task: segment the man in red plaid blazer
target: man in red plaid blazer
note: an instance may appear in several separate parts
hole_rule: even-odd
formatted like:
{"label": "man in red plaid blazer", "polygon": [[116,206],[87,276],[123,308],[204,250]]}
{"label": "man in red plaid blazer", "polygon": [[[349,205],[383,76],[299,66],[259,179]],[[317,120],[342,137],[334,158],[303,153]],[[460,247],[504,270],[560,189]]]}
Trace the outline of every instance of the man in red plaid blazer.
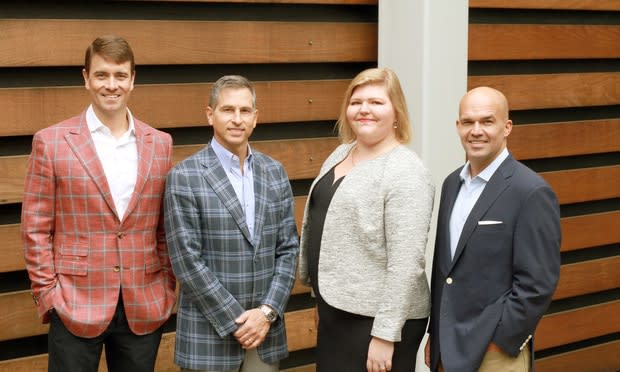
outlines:
{"label": "man in red plaid blazer", "polygon": [[83,74],[85,85],[91,96],[91,105],[80,115],[35,133],[28,166],[22,210],[22,237],[24,245],[26,265],[32,284],[32,291],[39,315],[50,324],[48,339],[49,371],[97,371],[103,344],[109,371],[153,371],[163,325],[169,317],[175,300],[175,281],[168,257],[161,212],[165,177],[171,166],[172,141],[169,135],[154,129],[133,117],[126,105],[134,86],[135,70],[133,52],[125,40],[114,36],[105,36],[96,39],[87,49]]}

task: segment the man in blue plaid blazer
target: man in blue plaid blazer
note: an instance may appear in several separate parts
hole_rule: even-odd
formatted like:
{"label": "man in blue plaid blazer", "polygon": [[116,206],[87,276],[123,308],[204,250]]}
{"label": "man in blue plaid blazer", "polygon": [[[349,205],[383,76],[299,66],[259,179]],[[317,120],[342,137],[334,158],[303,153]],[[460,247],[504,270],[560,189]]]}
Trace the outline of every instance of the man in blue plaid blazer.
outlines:
{"label": "man in blue plaid blazer", "polygon": [[206,147],[173,168],[167,178],[164,209],[166,234],[173,270],[181,286],[177,320],[175,361],[183,371],[209,371],[276,372],[279,368],[279,361],[288,355],[283,314],[294,282],[298,247],[298,238],[293,213],[293,198],[287,174],[280,163],[250,148],[248,140],[257,122],[256,98],[252,83],[240,76],[224,76],[213,85],[206,117],[214,130],[214,137]]}

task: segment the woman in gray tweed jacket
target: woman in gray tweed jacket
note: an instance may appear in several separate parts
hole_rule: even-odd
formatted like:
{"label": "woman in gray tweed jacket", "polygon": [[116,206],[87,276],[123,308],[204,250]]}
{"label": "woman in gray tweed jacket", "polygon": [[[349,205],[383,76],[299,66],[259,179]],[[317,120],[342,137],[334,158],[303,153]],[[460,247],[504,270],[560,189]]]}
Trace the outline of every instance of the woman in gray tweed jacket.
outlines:
{"label": "woman in gray tweed jacket", "polygon": [[414,371],[417,348],[424,334],[429,313],[429,289],[425,273],[425,249],[433,205],[434,189],[430,175],[417,155],[404,145],[410,141],[411,133],[405,99],[398,79],[392,70],[375,68],[363,71],[352,80],[346,92],[338,123],[339,135],[343,143],[328,157],[311,187],[302,225],[300,268],[300,279],[312,288],[317,300],[318,337],[317,344],[317,372],[357,372]]}

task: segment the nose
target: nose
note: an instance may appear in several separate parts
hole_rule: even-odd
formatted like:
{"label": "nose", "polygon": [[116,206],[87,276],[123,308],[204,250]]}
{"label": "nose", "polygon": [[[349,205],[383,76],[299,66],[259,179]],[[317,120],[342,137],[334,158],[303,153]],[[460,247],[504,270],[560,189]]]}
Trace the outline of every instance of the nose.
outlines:
{"label": "nose", "polygon": [[106,80],[105,85],[106,89],[110,90],[114,90],[117,89],[118,85],[118,81],[116,80],[114,76],[111,76],[107,79]]}
{"label": "nose", "polygon": [[363,101],[360,106],[360,112],[364,113],[369,112],[369,106],[367,102],[365,101]]}
{"label": "nose", "polygon": [[477,135],[482,134],[482,127],[479,121],[475,121],[471,132],[473,133],[471,134]]}
{"label": "nose", "polygon": [[236,124],[238,124],[242,123],[243,120],[242,117],[240,110],[236,109],[238,110],[235,110],[233,115],[232,118],[232,122]]}

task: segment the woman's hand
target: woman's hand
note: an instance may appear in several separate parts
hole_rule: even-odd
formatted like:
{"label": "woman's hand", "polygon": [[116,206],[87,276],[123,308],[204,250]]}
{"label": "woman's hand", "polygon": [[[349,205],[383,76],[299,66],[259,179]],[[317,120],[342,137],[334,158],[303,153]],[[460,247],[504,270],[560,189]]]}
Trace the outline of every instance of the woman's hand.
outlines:
{"label": "woman's hand", "polygon": [[394,343],[390,341],[384,340],[373,336],[369,345],[366,367],[368,372],[382,372],[391,371],[392,367],[392,358],[394,350]]}

